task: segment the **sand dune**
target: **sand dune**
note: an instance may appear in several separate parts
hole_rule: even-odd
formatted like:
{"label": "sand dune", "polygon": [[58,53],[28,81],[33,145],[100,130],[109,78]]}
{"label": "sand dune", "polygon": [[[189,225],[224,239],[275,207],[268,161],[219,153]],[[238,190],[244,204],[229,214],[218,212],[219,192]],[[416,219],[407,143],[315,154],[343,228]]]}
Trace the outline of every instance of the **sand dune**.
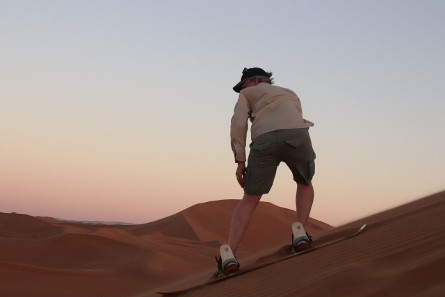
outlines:
{"label": "sand dune", "polygon": [[[145,297],[156,296],[155,291],[160,288],[171,288],[209,278],[215,269],[214,257],[220,244],[226,241],[232,212],[237,200],[221,200],[196,205],[174,215],[148,224],[132,225],[107,225],[64,222],[48,218],[39,218],[13,213],[8,214],[0,213],[0,296],[18,297],[111,296]],[[335,228],[311,218],[308,230],[318,244],[325,242],[346,234],[364,222],[368,224],[366,231],[357,237],[232,279],[191,292],[186,296],[443,296],[445,291],[445,191],[435,195]],[[295,212],[262,202],[259,206],[240,248],[238,256],[244,267],[280,258],[288,253],[290,227],[295,217]]]}
{"label": "sand dune", "polygon": [[[249,251],[256,251],[288,243],[291,235],[290,226],[295,220],[295,211],[283,208],[277,207],[270,203],[266,202],[261,202],[255,212],[245,238],[241,241],[240,249],[245,249]],[[194,231],[200,241],[212,241],[225,242],[229,233],[230,224],[232,213],[239,200],[223,200],[216,202],[211,202],[199,204],[183,211],[183,215]],[[330,225],[324,223],[311,218],[307,228],[309,233],[314,234],[322,230],[331,229]]]}
{"label": "sand dune", "polygon": [[[151,223],[136,225],[112,225],[90,224],[60,221],[52,218],[37,218],[26,215],[12,213],[8,214],[0,213],[0,296],[128,296],[149,291],[158,286],[214,268],[215,264],[213,257],[218,253],[218,248],[227,239],[229,223],[237,200],[222,200],[196,205],[176,214]],[[269,203],[261,203],[258,210],[258,215],[264,218],[252,221],[252,234],[243,243],[239,254],[249,255],[254,251],[265,247],[278,246],[289,240],[289,227],[295,217],[295,212],[280,208]],[[329,225],[313,220],[311,224],[316,232],[330,228]],[[265,242],[255,239],[255,235],[267,239]],[[272,228],[285,231],[273,232]]]}
{"label": "sand dune", "polygon": [[[316,241],[327,241],[345,234],[366,222],[367,226],[366,230],[358,236],[304,255],[287,260],[217,284],[208,286],[184,295],[191,296],[335,296],[445,296],[445,191],[437,194],[351,223],[319,233],[315,238]],[[282,248],[259,260],[264,261],[283,256],[287,252]],[[176,288],[173,283],[169,288]],[[189,284],[194,282],[190,279]]]}
{"label": "sand dune", "polygon": [[35,239],[44,238],[62,232],[63,228],[46,222],[43,220],[39,219],[26,215],[20,215],[13,213],[8,214],[0,213],[0,237],[23,239]]}

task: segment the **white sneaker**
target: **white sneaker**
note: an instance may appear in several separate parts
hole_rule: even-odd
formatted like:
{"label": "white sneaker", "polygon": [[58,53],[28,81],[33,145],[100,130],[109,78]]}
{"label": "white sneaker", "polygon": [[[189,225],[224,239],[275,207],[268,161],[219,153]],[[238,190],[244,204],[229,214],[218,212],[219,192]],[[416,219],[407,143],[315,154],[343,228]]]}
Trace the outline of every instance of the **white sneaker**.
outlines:
{"label": "white sneaker", "polygon": [[298,222],[295,222],[292,226],[292,252],[294,253],[302,251],[311,248],[312,239],[311,238],[306,232],[304,229],[302,224]]}
{"label": "white sneaker", "polygon": [[217,276],[226,275],[230,274],[239,270],[240,265],[236,258],[235,257],[229,245],[227,244],[223,244],[220,248],[220,257],[216,259],[218,265],[217,272]]}

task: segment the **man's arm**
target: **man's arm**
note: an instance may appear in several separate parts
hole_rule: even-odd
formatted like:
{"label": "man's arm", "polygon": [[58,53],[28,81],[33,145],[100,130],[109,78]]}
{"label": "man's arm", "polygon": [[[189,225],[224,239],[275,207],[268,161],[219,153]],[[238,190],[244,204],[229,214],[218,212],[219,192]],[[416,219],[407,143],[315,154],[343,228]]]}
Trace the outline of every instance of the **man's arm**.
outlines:
{"label": "man's arm", "polygon": [[232,151],[234,152],[235,162],[245,162],[246,160],[245,145],[246,147],[246,139],[248,128],[248,122],[250,111],[249,105],[246,97],[240,93],[238,101],[234,109],[234,114],[231,120],[231,131],[230,129]]}

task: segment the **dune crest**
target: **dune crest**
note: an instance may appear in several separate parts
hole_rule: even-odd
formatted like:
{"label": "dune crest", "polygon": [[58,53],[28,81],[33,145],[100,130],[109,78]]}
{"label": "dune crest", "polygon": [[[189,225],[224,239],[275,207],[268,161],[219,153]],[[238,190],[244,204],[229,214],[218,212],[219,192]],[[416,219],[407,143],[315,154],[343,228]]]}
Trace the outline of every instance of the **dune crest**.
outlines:
{"label": "dune crest", "polygon": [[[36,218],[26,215],[0,213],[0,296],[17,297],[33,296],[42,297],[85,297],[108,296],[143,297],[156,296],[156,288],[174,286],[178,281],[186,284],[210,277],[216,268],[213,257],[217,254],[219,245],[227,240],[231,216],[238,200],[222,200],[198,204],[166,218],[146,224],[132,225],[87,224]],[[335,228],[311,218],[307,228],[316,242],[322,243],[339,237],[364,223],[368,224],[366,231],[354,238],[252,272],[224,282],[195,291],[187,296],[404,296],[442,296],[445,291],[445,235],[445,191]],[[239,251],[238,257],[243,265],[269,260],[286,254],[289,246],[290,226],[295,218],[295,212],[262,201],[256,211]]]}
{"label": "dune crest", "polygon": [[[240,276],[235,279],[222,282],[181,295],[198,297],[211,296],[215,297],[222,296],[299,296],[303,297],[324,296],[338,297],[349,296],[390,296],[435,297],[443,296],[445,291],[445,223],[445,191],[410,203],[317,234],[315,241],[328,241],[342,236],[367,222],[366,230],[358,236],[306,254]],[[268,258],[279,256],[286,252],[282,247]],[[153,296],[148,293],[144,297]],[[189,284],[194,282],[190,279]]]}
{"label": "dune crest", "polygon": [[[268,202],[260,202],[254,214],[251,222],[244,238],[240,245],[240,249],[245,249],[249,251],[258,251],[288,243],[290,242],[291,226],[296,219],[295,211],[276,206]],[[222,200],[215,202],[210,202],[198,204],[182,212],[186,220],[192,227],[200,241],[217,241],[224,244],[228,239],[232,214],[239,200]],[[329,225],[311,218],[306,229],[311,234],[315,234],[333,227]]]}
{"label": "dune crest", "polygon": [[[106,293],[106,296],[127,296],[152,289],[157,286],[214,268],[214,258],[220,245],[228,236],[228,230],[232,212],[237,202],[236,200],[221,200],[195,205],[183,211],[162,219],[145,224],[129,225],[116,225],[69,222],[46,217],[37,218],[26,215],[12,213],[8,214],[0,213],[0,296],[102,296],[96,292]],[[295,216],[294,212],[276,206],[270,203],[261,203],[258,209],[258,217],[253,220],[250,235],[243,243],[241,254],[249,254],[261,248],[281,245],[285,239],[289,240],[289,227]],[[318,224],[316,228],[328,229],[329,225]],[[94,290],[88,291],[87,287],[92,285],[92,280],[96,280],[94,284]],[[266,245],[256,237],[268,238]],[[28,286],[22,286],[25,281]],[[276,232],[270,229],[281,230]]]}

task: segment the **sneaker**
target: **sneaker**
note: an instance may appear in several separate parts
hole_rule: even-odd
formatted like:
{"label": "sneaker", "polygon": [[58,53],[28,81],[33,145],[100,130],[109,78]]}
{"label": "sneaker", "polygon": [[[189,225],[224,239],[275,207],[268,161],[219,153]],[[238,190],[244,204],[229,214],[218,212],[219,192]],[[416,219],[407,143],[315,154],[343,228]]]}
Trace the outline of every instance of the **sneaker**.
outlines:
{"label": "sneaker", "polygon": [[223,264],[222,259],[220,256],[219,258],[215,257],[215,258],[217,262],[217,269],[216,276],[222,276],[231,274],[238,271],[240,266],[239,262],[234,258],[224,261],[224,263]]}
{"label": "sneaker", "polygon": [[239,270],[240,266],[239,262],[237,260],[233,254],[229,245],[225,244],[220,247],[220,252],[221,256],[219,258],[215,257],[215,258],[217,262],[217,270],[216,275],[219,276],[227,275],[235,272]]}
{"label": "sneaker", "polygon": [[292,253],[294,253],[309,249],[311,248],[312,238],[305,231],[301,223],[297,222],[295,222],[292,226]]}

